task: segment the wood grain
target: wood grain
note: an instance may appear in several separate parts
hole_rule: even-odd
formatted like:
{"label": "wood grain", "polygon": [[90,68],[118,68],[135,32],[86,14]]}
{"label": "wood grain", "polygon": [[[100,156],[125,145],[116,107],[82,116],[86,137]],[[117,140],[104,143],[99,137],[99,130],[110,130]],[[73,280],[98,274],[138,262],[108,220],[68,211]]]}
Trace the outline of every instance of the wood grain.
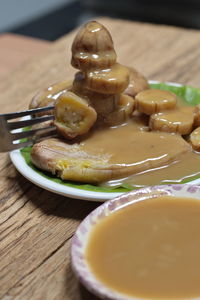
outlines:
{"label": "wood grain", "polygon": [[[72,300],[89,299],[97,299],[82,288],[74,277],[70,263],[70,248],[71,238],[81,220],[98,205],[97,203],[65,198],[43,190],[35,186],[20,175],[11,164],[7,154],[1,154],[0,165],[0,248],[0,300],[24,300],[28,299],[41,300],[57,300],[68,299]],[[102,19],[101,21],[106,25],[112,34],[117,52],[119,61],[124,64],[135,67],[149,78],[165,81],[173,81],[190,84],[196,87],[200,86],[200,62],[199,57],[200,31],[188,30],[172,27],[151,25],[118,20]],[[1,112],[8,112],[26,108],[32,96],[40,89],[62,79],[72,77],[74,71],[70,66],[70,49],[72,40],[74,36],[74,32],[52,44],[47,52],[25,64],[22,68],[11,74],[4,80],[0,81],[1,101]]]}
{"label": "wood grain", "polygon": [[0,34],[0,77],[1,79],[7,74],[15,69],[22,66],[21,65],[21,64],[26,62],[27,61],[32,57],[48,49],[48,47],[51,43],[50,42],[34,38],[27,37],[15,34],[10,33]]}

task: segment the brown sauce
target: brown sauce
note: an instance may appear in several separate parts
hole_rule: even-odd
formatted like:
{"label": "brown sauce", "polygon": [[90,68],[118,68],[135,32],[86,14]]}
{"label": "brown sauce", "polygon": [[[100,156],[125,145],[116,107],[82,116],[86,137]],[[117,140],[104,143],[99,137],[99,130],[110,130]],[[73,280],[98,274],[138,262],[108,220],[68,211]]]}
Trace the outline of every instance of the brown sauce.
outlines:
{"label": "brown sauce", "polygon": [[190,177],[194,177],[198,174],[200,174],[200,157],[198,153],[194,152],[190,146],[181,136],[162,132],[150,132],[146,131],[146,125],[140,120],[134,121],[134,119],[120,127],[108,128],[97,130],[81,143],[81,149],[89,153],[97,155],[109,155],[109,162],[113,164],[130,166],[135,164],[136,168],[131,169],[134,175],[115,180],[112,180],[102,184],[105,186],[117,186],[125,183],[134,186],[139,186],[171,182],[179,182],[184,179],[189,180]]}
{"label": "brown sauce", "polygon": [[200,241],[199,237],[200,227],[200,201],[192,198],[181,198],[164,196],[158,198],[143,200],[127,206],[113,213],[98,223],[94,228],[90,236],[86,251],[86,259],[92,271],[97,278],[107,286],[119,292],[134,297],[139,297],[147,299],[193,299],[200,296],[200,286],[199,282],[200,274]]}
{"label": "brown sauce", "polygon": [[[139,187],[147,185],[153,185],[163,183],[179,183],[183,180],[188,181],[200,175],[200,156],[197,152],[193,151],[192,147],[179,135],[162,132],[149,131],[148,125],[149,117],[141,114],[136,114],[127,122],[119,126],[111,127],[95,128],[80,144],[80,149],[93,155],[97,155],[109,157],[109,163],[116,165],[122,165],[133,166],[132,171],[132,175],[122,178],[105,182],[100,185],[110,187],[116,187],[122,184],[126,184]],[[183,111],[188,110],[189,115],[193,107],[187,105],[178,97],[178,105]],[[56,98],[56,93],[54,97]]]}

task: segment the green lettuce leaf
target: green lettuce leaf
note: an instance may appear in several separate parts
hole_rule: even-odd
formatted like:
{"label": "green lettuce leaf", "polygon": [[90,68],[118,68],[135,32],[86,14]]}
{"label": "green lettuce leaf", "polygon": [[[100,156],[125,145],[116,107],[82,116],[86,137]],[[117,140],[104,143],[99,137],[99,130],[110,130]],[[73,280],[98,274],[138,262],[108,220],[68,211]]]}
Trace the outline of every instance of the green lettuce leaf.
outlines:
{"label": "green lettuce leaf", "polygon": [[[80,189],[85,190],[100,192],[126,192],[135,189],[135,188],[126,184],[122,184],[121,187],[114,188],[110,187],[107,188],[89,184],[83,184],[74,182],[64,181],[59,178],[56,177],[56,176],[44,171],[42,171],[37,168],[32,164],[30,156],[31,148],[32,147],[28,147],[21,149],[21,153],[25,160],[28,166],[36,172],[46,178],[60,184]],[[195,105],[200,104],[200,90],[196,88],[194,88],[190,86],[176,86],[172,84],[168,83],[152,83],[150,87],[163,90],[168,90],[174,93],[185,101],[185,103],[191,105]],[[190,181],[196,179],[200,178],[200,176],[195,176],[188,179],[183,180],[179,183],[185,183]]]}

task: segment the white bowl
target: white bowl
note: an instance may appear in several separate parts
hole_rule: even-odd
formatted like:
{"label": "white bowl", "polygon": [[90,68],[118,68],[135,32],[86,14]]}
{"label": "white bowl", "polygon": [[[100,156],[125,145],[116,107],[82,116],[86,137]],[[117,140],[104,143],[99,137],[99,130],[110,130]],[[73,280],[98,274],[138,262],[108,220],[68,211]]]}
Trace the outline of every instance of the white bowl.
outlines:
{"label": "white bowl", "polygon": [[[99,297],[103,299],[116,300],[145,300],[144,298],[132,297],[120,293],[110,288],[97,279],[91,270],[86,260],[85,255],[86,248],[89,240],[91,231],[98,222],[100,220],[107,217],[125,206],[139,201],[147,199],[152,196],[152,197],[168,195],[169,196],[182,197],[195,198],[200,200],[200,186],[194,185],[182,184],[184,185],[167,185],[153,186],[133,191],[124,194],[114,199],[107,201],[92,212],[84,219],[78,228],[72,240],[71,255],[72,266],[75,273],[78,278],[85,287],[90,291]],[[195,298],[195,300],[200,299],[200,298]]]}

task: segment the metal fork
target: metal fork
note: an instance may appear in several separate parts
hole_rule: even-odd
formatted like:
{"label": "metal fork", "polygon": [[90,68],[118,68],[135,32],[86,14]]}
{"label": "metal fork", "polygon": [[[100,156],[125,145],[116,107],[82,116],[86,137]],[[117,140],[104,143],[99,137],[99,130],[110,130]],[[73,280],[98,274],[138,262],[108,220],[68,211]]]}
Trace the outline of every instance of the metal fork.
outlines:
{"label": "metal fork", "polygon": [[[47,121],[54,119],[54,115],[47,115],[38,117],[33,115],[38,113],[47,112],[53,109],[53,106],[44,107],[35,109],[28,110],[14,113],[0,114],[0,152],[7,152],[16,149],[22,148],[33,144],[40,139],[41,139],[41,135],[48,133],[49,135],[46,137],[52,137],[50,136],[55,135],[56,131],[55,132],[56,127],[52,125],[53,126],[47,126],[43,128],[36,129],[32,129],[25,131],[22,130],[22,128],[30,126]],[[11,120],[23,117],[25,116],[35,117],[26,120],[10,121]],[[29,138],[25,141],[20,141],[25,138]]]}

